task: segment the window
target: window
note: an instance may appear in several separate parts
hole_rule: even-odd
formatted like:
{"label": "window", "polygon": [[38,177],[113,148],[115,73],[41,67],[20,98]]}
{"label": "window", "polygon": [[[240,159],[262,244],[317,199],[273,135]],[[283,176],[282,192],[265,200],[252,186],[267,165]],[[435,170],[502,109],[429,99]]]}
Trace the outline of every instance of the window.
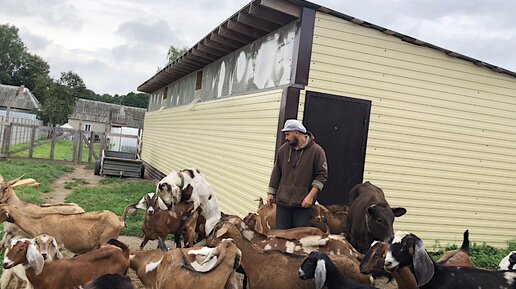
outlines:
{"label": "window", "polygon": [[85,124],[84,126],[84,130],[87,131],[91,131],[91,125],[89,124]]}
{"label": "window", "polygon": [[195,90],[198,90],[202,88],[202,82],[203,70],[199,70],[197,73],[196,83],[196,87]]}
{"label": "window", "polygon": [[161,99],[166,100],[167,99],[168,89],[168,87],[165,87],[163,95],[163,98]]}

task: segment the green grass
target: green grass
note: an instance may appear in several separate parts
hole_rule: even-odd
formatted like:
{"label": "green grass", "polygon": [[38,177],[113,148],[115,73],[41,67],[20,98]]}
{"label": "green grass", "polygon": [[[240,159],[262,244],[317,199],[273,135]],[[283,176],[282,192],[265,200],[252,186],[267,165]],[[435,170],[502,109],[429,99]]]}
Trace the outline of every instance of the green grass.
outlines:
{"label": "green grass", "polygon": [[[102,210],[109,210],[120,216],[122,215],[124,210],[127,205],[139,202],[142,197],[146,194],[155,191],[155,185],[140,181],[132,181],[114,178],[105,178],[101,180],[103,185],[99,187],[84,187],[74,189],[70,195],[66,198],[66,202],[71,202],[76,203],[87,211]],[[124,235],[143,236],[140,227],[143,221],[144,213],[141,209],[135,216],[128,214],[126,220],[126,226],[120,234]]]}
{"label": "green grass", "polygon": [[20,198],[20,199],[36,203],[42,203],[45,201],[40,193],[48,193],[53,191],[50,185],[55,179],[65,173],[73,171],[73,167],[51,163],[52,162],[43,162],[27,160],[0,160],[0,173],[3,177],[5,182],[16,178],[22,175],[26,178],[33,178],[42,185],[37,188],[23,186],[15,188],[15,191]]}
{"label": "green grass", "polygon": [[71,188],[77,187],[84,184],[88,184],[90,183],[81,178],[72,178],[72,181],[70,182],[65,182],[64,187],[64,188],[69,189],[73,189]]}
{"label": "green grass", "polygon": [[[64,160],[71,161],[73,157],[73,140],[60,139],[56,140],[54,150],[54,159],[59,160]],[[49,143],[33,148],[33,158],[39,158],[48,159],[50,155],[51,143]],[[83,143],[82,161],[87,163],[88,159],[89,150],[87,146]],[[29,145],[29,143],[24,143],[10,146],[10,150],[14,150],[19,148],[24,147]],[[26,150],[13,155],[17,156],[28,157],[29,150]],[[93,143],[94,150],[98,156],[99,153],[99,143]],[[92,156],[92,162],[94,159]]]}
{"label": "green grass", "polygon": [[[485,243],[480,244],[474,243],[470,244],[470,257],[474,263],[475,267],[484,268],[492,270],[497,270],[500,262],[502,258],[506,256],[510,252],[516,250],[516,239],[507,242],[509,248],[505,249],[500,249],[490,246]],[[457,245],[451,245],[433,252],[429,252],[430,256],[435,260],[439,259],[445,251],[450,250],[455,250],[459,248]],[[438,244],[436,247],[440,247]]]}

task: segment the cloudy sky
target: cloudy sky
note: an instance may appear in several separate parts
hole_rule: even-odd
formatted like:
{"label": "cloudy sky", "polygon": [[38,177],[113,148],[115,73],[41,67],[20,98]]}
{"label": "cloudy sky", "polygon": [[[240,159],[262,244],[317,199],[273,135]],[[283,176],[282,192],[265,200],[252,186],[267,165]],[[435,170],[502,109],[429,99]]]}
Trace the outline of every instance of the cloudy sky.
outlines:
{"label": "cloudy sky", "polygon": [[[251,0],[198,0],[180,1],[144,0],[0,0],[0,24],[8,23],[19,28],[19,34],[31,53],[39,55],[50,64],[52,77],[58,78],[61,72],[74,71],[80,75],[88,87],[97,93],[124,94],[133,91],[166,63],[166,53],[171,44],[177,47],[190,46],[194,44]],[[314,0],[313,2],[375,24],[510,70],[516,72],[516,0],[509,0]]]}

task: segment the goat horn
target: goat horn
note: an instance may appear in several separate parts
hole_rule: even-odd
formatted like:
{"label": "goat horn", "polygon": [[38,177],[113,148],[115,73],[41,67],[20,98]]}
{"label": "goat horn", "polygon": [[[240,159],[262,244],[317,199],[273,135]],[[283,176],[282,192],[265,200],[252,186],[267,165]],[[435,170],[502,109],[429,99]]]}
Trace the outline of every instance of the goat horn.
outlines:
{"label": "goat horn", "polygon": [[23,175],[15,179],[8,182],[7,181],[7,186],[11,186],[23,178],[25,174],[23,174]]}

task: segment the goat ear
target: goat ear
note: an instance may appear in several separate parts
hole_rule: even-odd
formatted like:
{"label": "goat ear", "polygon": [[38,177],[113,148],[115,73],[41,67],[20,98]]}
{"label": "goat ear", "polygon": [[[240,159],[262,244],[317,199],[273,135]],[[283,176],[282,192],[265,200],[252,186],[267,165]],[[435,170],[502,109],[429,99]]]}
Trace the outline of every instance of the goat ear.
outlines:
{"label": "goat ear", "polygon": [[139,209],[146,210],[145,200],[145,196],[143,197],[142,198],[135,207],[135,208]]}
{"label": "goat ear", "polygon": [[262,197],[260,197],[258,201],[259,201],[258,205],[258,209],[260,209],[262,206],[263,208],[264,202]]}
{"label": "goat ear", "polygon": [[42,272],[44,265],[44,260],[40,253],[33,244],[30,244],[27,248],[26,256],[28,263],[30,267],[34,268],[36,275],[38,275]]}
{"label": "goat ear", "polygon": [[53,238],[52,243],[56,251],[56,258],[58,259],[62,259],[63,257],[63,256],[60,251],[59,248],[59,247],[55,239],[56,238]]}
{"label": "goat ear", "polygon": [[316,289],[321,289],[324,285],[326,281],[326,274],[327,276],[326,269],[325,260],[323,259],[319,259],[317,262],[317,263],[314,275]]}
{"label": "goat ear", "polygon": [[419,287],[423,286],[429,282],[432,278],[434,274],[434,266],[433,262],[427,252],[426,252],[424,244],[421,240],[417,240],[414,247],[413,259],[414,273]]}
{"label": "goat ear", "polygon": [[222,229],[217,230],[215,238],[219,238],[223,236],[228,230],[227,228],[220,228]]}
{"label": "goat ear", "polygon": [[0,175],[0,182],[4,182],[2,181],[4,180],[2,175]]}
{"label": "goat ear", "polygon": [[168,208],[166,204],[165,204],[161,198],[161,197],[158,196],[158,205],[161,210],[168,210]]}
{"label": "goat ear", "polygon": [[255,217],[256,218],[255,227],[254,229],[258,232],[262,234],[264,234],[264,230],[262,226],[261,220],[260,219]]}
{"label": "goat ear", "polygon": [[408,211],[405,208],[401,207],[397,207],[395,208],[391,208],[393,213],[395,217],[399,217],[405,214]]}
{"label": "goat ear", "polygon": [[376,204],[374,204],[370,205],[367,209],[367,212],[371,215],[373,215],[376,209]]}

